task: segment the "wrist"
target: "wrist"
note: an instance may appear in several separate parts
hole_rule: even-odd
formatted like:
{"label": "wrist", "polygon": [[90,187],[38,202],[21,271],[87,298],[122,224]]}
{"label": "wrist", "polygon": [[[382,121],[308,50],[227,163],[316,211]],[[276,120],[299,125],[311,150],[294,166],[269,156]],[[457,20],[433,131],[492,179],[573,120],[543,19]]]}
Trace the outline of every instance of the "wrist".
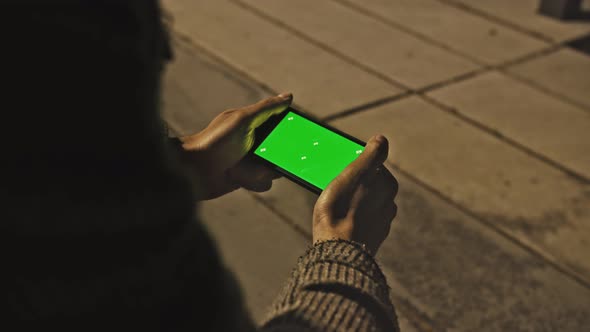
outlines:
{"label": "wrist", "polygon": [[347,238],[334,237],[330,238],[314,240],[313,242],[313,246],[316,246],[334,242],[344,242],[352,245],[355,246],[371,256],[375,256],[374,255],[370,249],[369,249],[365,243],[349,239]]}

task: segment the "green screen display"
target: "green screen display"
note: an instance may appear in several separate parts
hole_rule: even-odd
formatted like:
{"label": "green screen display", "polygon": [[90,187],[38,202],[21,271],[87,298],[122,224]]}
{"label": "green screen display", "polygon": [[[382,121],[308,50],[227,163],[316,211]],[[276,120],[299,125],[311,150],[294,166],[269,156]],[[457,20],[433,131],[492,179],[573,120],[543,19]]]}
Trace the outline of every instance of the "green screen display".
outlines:
{"label": "green screen display", "polygon": [[255,154],[302,179],[324,190],[331,181],[364,150],[363,146],[323,127],[293,112],[288,112],[275,128],[257,148]]}

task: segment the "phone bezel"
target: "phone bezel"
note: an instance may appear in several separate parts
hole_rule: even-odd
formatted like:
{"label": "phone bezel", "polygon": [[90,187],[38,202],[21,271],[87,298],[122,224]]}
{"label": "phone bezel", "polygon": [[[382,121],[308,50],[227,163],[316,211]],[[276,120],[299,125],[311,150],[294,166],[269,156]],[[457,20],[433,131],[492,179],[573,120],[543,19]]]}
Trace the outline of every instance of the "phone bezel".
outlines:
{"label": "phone bezel", "polygon": [[290,107],[279,114],[273,116],[255,130],[255,141],[253,146],[249,153],[254,158],[258,161],[272,168],[291,181],[296,183],[310,191],[319,195],[322,191],[322,189],[308,182],[296,175],[261,157],[255,154],[254,152],[288,113],[292,112],[307,119],[312,122],[360,145],[366,146],[366,142],[363,141],[325,123],[311,115],[291,107]]}

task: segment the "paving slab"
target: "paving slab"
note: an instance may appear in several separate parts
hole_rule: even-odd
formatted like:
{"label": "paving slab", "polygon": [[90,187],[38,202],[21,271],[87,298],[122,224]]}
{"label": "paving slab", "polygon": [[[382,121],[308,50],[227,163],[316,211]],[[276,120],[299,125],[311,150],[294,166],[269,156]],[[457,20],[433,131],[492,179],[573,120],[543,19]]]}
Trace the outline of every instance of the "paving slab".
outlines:
{"label": "paving slab", "polygon": [[174,60],[168,64],[165,73],[163,85],[163,115],[174,136],[193,134],[205,128],[213,118],[226,109],[248,105],[267,96],[266,92],[251,83],[244,80],[214,59],[176,37],[173,42],[174,54]]}
{"label": "paving slab", "polygon": [[588,327],[590,307],[589,290],[560,273],[541,260],[471,218],[399,174],[400,190],[398,197],[399,214],[388,239],[383,246],[379,259],[395,276],[394,281],[411,295],[405,295],[435,322],[435,326],[458,331],[579,331]]}
{"label": "paving slab", "polygon": [[174,17],[174,29],[185,35],[256,80],[262,82],[276,91],[292,91],[302,107],[320,116],[325,116],[380,99],[399,94],[401,90],[382,80],[377,78],[316,46],[226,0],[214,1],[196,0],[170,0],[164,4]]}
{"label": "paving slab", "polygon": [[479,0],[475,1],[459,0],[451,0],[450,2],[459,3],[470,8],[472,8],[520,27],[546,38],[548,38],[554,42],[559,42],[577,38],[590,33],[590,22],[582,20],[559,20],[539,14],[538,11],[540,4],[540,0]]}
{"label": "paving slab", "polygon": [[263,319],[281,289],[285,284],[300,255],[304,253],[310,242],[292,229],[270,211],[253,199],[251,195],[244,191],[238,191],[217,199],[201,203],[199,214],[214,238],[229,269],[234,272],[242,287],[247,305],[257,322]]}
{"label": "paving slab", "polygon": [[590,184],[579,182],[557,169],[546,164],[441,110],[417,97],[412,97],[339,120],[334,123],[361,139],[367,139],[375,133],[382,133],[390,137],[390,161],[412,174],[453,201],[499,228],[584,279],[590,282],[590,262],[587,258],[590,234]]}
{"label": "paving slab", "polygon": [[590,114],[582,109],[543,93],[525,84],[497,72],[491,72],[468,80],[454,84],[433,91],[428,94],[444,104],[452,107],[462,114],[486,126],[567,168],[590,179],[590,123]]}
{"label": "paving slab", "polygon": [[408,34],[338,3],[331,1],[301,0],[297,1],[285,0],[240,0],[271,17],[277,18],[280,22],[341,53],[393,80],[415,89],[431,85],[454,78],[477,69],[478,66],[465,59]]}
{"label": "paving slab", "polygon": [[510,67],[508,71],[554,93],[560,95],[577,103],[590,110],[590,56],[578,51],[564,48],[545,56],[544,56]]}
{"label": "paving slab", "polygon": [[273,181],[273,185],[272,190],[256,195],[289,220],[300,229],[311,235],[311,222],[313,214],[313,208],[318,197],[319,196],[285,178],[280,178]]}
{"label": "paving slab", "polygon": [[[398,313],[414,318],[409,324],[420,326],[422,330],[489,331],[577,331],[584,328],[590,321],[587,313],[590,309],[590,291],[559,272],[542,260],[519,247],[401,174],[395,174],[400,183],[400,191],[396,200],[399,210],[390,233],[379,253],[378,260],[389,280]],[[317,196],[284,179],[276,182],[270,192],[259,195],[272,207],[289,218],[291,222],[307,232],[311,232],[311,214]],[[406,311],[405,301],[409,301],[418,313],[418,319]]]}
{"label": "paving slab", "polygon": [[539,50],[545,48],[547,44],[514,30],[435,0],[339,0],[344,3],[351,3],[368,11],[377,16],[403,26],[407,30],[414,31],[486,64],[496,64],[514,59]]}

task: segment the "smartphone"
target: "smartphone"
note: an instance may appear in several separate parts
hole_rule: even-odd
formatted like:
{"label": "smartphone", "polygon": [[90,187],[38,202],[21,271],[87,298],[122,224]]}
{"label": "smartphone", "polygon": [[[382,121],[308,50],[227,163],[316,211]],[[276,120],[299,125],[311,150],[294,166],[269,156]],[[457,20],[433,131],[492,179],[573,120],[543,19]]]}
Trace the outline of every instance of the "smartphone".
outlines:
{"label": "smartphone", "polygon": [[366,143],[317,120],[311,116],[291,107],[278,115],[273,116],[269,119],[255,131],[255,143],[250,153],[262,162],[275,169],[289,179],[315,193],[320,194],[333,179],[337,177],[343,170],[363,152]]}

